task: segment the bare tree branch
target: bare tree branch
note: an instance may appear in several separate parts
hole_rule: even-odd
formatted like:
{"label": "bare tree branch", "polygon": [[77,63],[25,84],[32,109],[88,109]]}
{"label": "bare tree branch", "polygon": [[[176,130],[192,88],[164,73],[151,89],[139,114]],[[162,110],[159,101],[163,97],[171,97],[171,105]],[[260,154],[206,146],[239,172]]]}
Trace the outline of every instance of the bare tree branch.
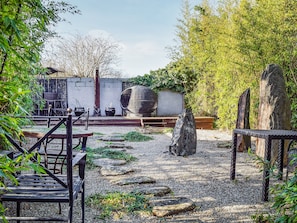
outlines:
{"label": "bare tree branch", "polygon": [[121,49],[120,44],[115,42],[110,38],[103,37],[83,36],[78,34],[66,39],[61,39],[57,44],[52,47],[51,51],[48,51],[44,54],[43,63],[46,66],[53,66],[58,68],[64,71],[65,76],[93,77],[96,69],[99,69],[99,77],[116,77],[121,76],[121,72],[115,69],[119,62],[119,57],[118,55]]}

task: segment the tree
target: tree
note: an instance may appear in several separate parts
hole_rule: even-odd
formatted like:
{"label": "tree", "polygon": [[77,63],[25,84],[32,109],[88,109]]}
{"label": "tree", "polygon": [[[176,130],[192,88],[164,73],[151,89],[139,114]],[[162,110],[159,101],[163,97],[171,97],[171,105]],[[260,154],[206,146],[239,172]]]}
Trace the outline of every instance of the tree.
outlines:
{"label": "tree", "polygon": [[99,69],[99,77],[115,77],[120,76],[120,72],[117,70],[115,68],[119,61],[120,43],[114,42],[111,38],[105,37],[103,35],[95,37],[89,35],[85,36],[78,34],[68,38],[60,39],[56,45],[52,45],[52,52],[47,51],[44,55],[43,63],[45,67],[51,66],[54,67],[58,67],[59,70],[63,70],[63,75],[67,76],[88,77],[93,77],[96,69]]}
{"label": "tree", "polygon": [[196,115],[206,114],[218,117],[217,123],[220,128],[232,129],[235,125],[238,98],[247,88],[251,88],[251,127],[257,127],[257,113],[260,75],[266,66],[271,63],[279,64],[282,68],[287,82],[287,89],[292,103],[293,123],[296,129],[297,123],[297,99],[296,80],[297,30],[296,26],[297,18],[297,2],[293,0],[232,0],[220,1],[214,9],[207,0],[193,7],[186,0],[182,12],[183,17],[179,21],[177,35],[179,44],[172,52],[172,60],[179,63],[179,67],[190,68],[191,73],[187,73],[183,78],[186,88],[195,89],[186,94],[186,101]]}
{"label": "tree", "polygon": [[[38,0],[2,0],[0,3],[0,99],[0,150],[7,148],[8,144],[3,134],[8,134],[14,137],[21,136],[20,128],[24,123],[15,116],[28,115],[33,108],[32,95],[37,91],[35,75],[40,73],[42,69],[39,62],[40,56],[44,41],[55,34],[50,28],[58,22],[64,19],[59,15],[64,12],[77,13],[76,8],[62,1]],[[14,181],[14,174],[18,169],[17,165],[22,162],[19,158],[17,164],[6,157],[1,157],[0,168],[0,173],[1,177]],[[0,215],[4,221],[2,205],[0,203]],[[0,183],[2,187],[2,179]]]}

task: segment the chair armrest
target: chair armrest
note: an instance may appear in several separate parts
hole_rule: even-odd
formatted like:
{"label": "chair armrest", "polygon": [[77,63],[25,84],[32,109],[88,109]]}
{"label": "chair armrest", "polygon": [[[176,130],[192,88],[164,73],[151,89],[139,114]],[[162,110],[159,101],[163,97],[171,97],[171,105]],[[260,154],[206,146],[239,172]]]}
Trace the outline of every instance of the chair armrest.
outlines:
{"label": "chair armrest", "polygon": [[72,162],[72,166],[74,166],[78,164],[83,160],[86,160],[86,153],[78,152],[73,158]]}

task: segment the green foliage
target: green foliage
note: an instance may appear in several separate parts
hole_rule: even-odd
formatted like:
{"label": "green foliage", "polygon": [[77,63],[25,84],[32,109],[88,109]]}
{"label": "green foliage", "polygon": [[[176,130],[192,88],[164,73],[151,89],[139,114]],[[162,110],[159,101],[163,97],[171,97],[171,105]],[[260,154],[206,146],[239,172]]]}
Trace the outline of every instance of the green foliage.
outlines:
{"label": "green foliage", "polygon": [[21,116],[28,115],[34,108],[32,98],[37,95],[40,89],[37,85],[35,75],[41,73],[42,69],[39,63],[40,54],[43,48],[44,41],[55,34],[49,27],[53,27],[58,21],[63,21],[59,14],[67,12],[76,13],[76,8],[62,1],[56,1],[22,0],[18,1],[10,0],[5,0],[0,3],[0,28],[1,32],[0,37],[0,113],[2,114],[0,128],[0,144],[2,149],[6,144],[2,134],[5,133],[12,135],[20,135],[19,127],[22,123],[9,117],[16,116]]}
{"label": "green foliage", "polygon": [[149,136],[144,135],[136,131],[132,131],[130,132],[129,132],[125,134],[124,133],[124,138],[126,141],[135,142],[140,142],[152,140],[153,138]]}
{"label": "green foliage", "polygon": [[[270,189],[272,197],[272,205],[271,207],[272,211],[266,213],[262,213],[258,214],[252,216],[253,221],[257,223],[267,223],[271,222],[276,223],[292,223],[297,222],[297,168],[290,179],[286,181],[279,183],[275,185]],[[270,165],[270,162],[265,161],[259,157],[254,155],[249,151],[252,156],[258,165],[260,164],[262,166],[267,165],[270,171],[269,178],[274,177],[278,179],[278,174],[275,174],[276,167]],[[295,164],[297,161],[297,155],[291,162]]]}
{"label": "green foliage", "polygon": [[253,221],[259,223],[265,222],[282,223],[293,223],[297,221],[297,170],[296,170],[293,177],[287,181],[279,184],[273,187],[271,191],[273,196],[272,213],[263,213],[253,216],[252,217]]}
{"label": "green foliage", "polygon": [[251,108],[250,115],[251,127],[257,127],[257,122],[259,95],[259,86],[261,74],[267,65],[273,63],[280,65],[283,70],[287,86],[287,91],[292,104],[293,117],[292,121],[293,127],[297,128],[296,116],[297,112],[295,108],[297,103],[296,72],[297,65],[296,61],[297,49],[296,43],[297,39],[297,29],[296,25],[297,19],[297,1],[273,0],[265,1],[235,0],[219,1],[214,7],[206,0],[199,5],[191,6],[189,1],[185,0],[182,10],[182,17],[178,20],[177,35],[178,45],[171,49],[172,60],[180,68],[186,69],[190,72],[183,72],[186,75],[176,74],[183,82],[186,95],[186,107],[190,107],[196,115],[209,115],[218,117],[217,124],[219,128],[234,129],[237,113],[237,105],[239,97],[248,87],[251,91]]}
{"label": "green foliage", "polygon": [[[4,0],[0,2],[0,100],[0,150],[6,149],[10,146],[4,136],[6,134],[10,135],[14,138],[21,136],[20,128],[24,123],[23,119],[18,119],[14,117],[28,115],[33,109],[33,96],[37,95],[40,89],[36,84],[36,75],[41,73],[43,69],[40,66],[39,61],[44,42],[55,33],[49,28],[55,26],[58,22],[63,20],[59,15],[66,12],[77,13],[76,8],[62,1],[40,0]],[[9,180],[14,181],[13,174],[16,169],[13,165],[22,161],[17,159],[16,161],[2,160],[0,166],[1,174]],[[30,164],[29,167],[37,170],[35,166]],[[27,166],[26,162],[23,162],[21,166]],[[1,212],[3,218],[3,212]]]}
{"label": "green foliage", "polygon": [[121,218],[126,214],[136,214],[140,212],[145,213],[150,213],[151,211],[148,205],[148,200],[145,196],[138,194],[132,193],[110,192],[104,195],[102,194],[94,194],[86,198],[86,203],[89,207],[99,209],[101,213],[98,217],[100,219],[106,220],[112,217],[117,219]]}
{"label": "green foliage", "polygon": [[[286,181],[280,184],[278,184],[272,189],[272,193],[276,196],[273,197],[273,205],[272,207],[275,211],[274,215],[273,213],[274,220],[275,218],[274,222],[281,223],[293,222],[297,222],[297,169],[295,169],[294,175]],[[297,156],[295,156],[292,160],[291,162],[295,164],[297,163]]]}
{"label": "green foliage", "polygon": [[150,87],[151,89],[155,91],[166,90],[171,90],[177,92],[184,93],[186,89],[185,88],[185,81],[182,77],[182,75],[186,76],[188,75],[185,75],[186,70],[181,71],[175,63],[171,63],[164,68],[156,70],[157,71],[150,71],[150,73],[145,75],[141,76],[134,77],[129,79],[130,82],[136,85],[141,85]]}

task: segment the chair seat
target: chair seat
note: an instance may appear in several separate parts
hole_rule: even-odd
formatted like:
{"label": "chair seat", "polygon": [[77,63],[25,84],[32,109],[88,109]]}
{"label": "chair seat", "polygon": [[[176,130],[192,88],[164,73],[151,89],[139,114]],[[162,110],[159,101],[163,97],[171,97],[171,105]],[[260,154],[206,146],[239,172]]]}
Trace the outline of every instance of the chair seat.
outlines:
{"label": "chair seat", "polygon": [[[16,200],[24,202],[24,201],[37,202],[69,202],[70,197],[69,194],[69,189],[65,187],[52,178],[47,175],[29,174],[23,174],[16,178],[20,184],[16,185],[8,185],[5,192],[1,197],[1,201],[14,201]],[[79,176],[73,176],[73,197],[77,197],[79,192],[80,192],[83,184],[83,180],[81,180]],[[66,175],[61,175],[57,177],[64,182],[68,181]]]}

